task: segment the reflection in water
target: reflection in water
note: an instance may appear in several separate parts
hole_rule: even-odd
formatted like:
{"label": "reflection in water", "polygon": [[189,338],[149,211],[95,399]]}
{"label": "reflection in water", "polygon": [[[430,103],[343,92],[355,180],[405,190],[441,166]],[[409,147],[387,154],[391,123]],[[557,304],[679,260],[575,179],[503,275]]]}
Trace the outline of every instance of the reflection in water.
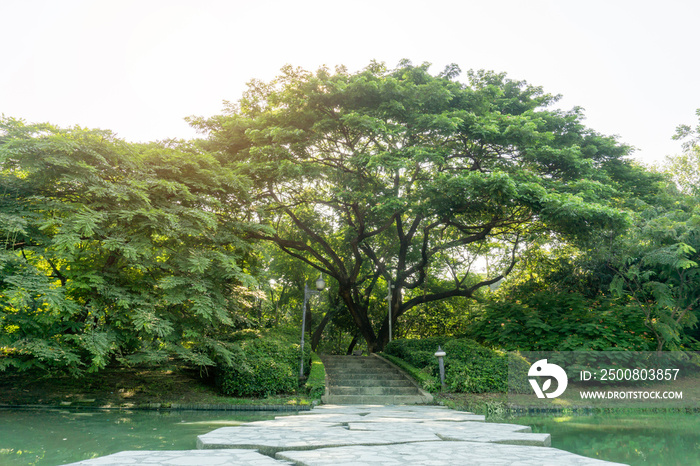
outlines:
{"label": "reflection in water", "polygon": [[277,416],[292,413],[256,412],[169,411],[95,411],[83,412],[52,410],[0,410],[0,464],[7,466],[31,465],[52,466],[93,458],[125,450],[165,450],[196,449],[196,436],[218,428],[255,420],[271,419]]}
{"label": "reflection in water", "polygon": [[680,465],[685,466],[700,465],[700,415],[675,413],[657,414],[641,414],[544,417],[520,417],[496,421],[530,425],[535,433],[551,433],[553,447],[594,458],[634,465]]}
{"label": "reflection in water", "polygon": [[[196,437],[217,428],[256,420],[271,419],[278,415],[291,413],[243,413],[200,411],[100,411],[78,412],[51,410],[0,410],[0,464],[7,466],[33,465],[50,466],[79,461],[126,450],[167,450],[196,448]],[[700,414],[638,414],[629,415],[534,417],[519,417],[506,420],[492,419],[496,422],[508,422],[532,426],[534,432],[552,433],[552,446],[589,457],[636,465],[700,465]]]}

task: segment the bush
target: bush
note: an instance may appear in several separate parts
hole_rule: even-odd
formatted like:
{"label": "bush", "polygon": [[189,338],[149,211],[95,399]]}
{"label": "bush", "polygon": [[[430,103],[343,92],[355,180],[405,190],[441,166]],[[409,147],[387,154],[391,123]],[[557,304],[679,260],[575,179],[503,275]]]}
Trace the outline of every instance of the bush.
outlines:
{"label": "bush", "polygon": [[[269,331],[265,332],[248,330],[236,333],[231,344],[231,364],[220,364],[218,368],[217,382],[223,394],[233,396],[268,396],[273,394],[294,392],[298,387],[298,371],[300,359],[300,345],[292,335],[283,331]],[[305,360],[310,359],[310,350],[306,346],[305,351]]]}
{"label": "bush", "polygon": [[450,338],[439,336],[419,339],[394,340],[388,344],[385,348],[386,353],[399,358],[418,368],[429,367],[433,361],[437,368],[437,361],[434,355],[439,346],[444,346]]}
{"label": "bush", "polygon": [[[438,361],[434,354],[440,345],[447,354],[444,359],[446,376],[446,385],[450,391],[479,393],[488,392],[506,392],[508,388],[508,354],[487,348],[470,339],[464,338],[432,337],[418,340],[393,340],[385,349],[385,353],[399,358],[434,377],[439,377]],[[515,357],[510,363],[528,365],[524,359]]]}
{"label": "bush", "polygon": [[653,339],[648,330],[643,324],[643,319],[638,310],[620,301],[603,297],[588,299],[579,293],[569,292],[537,292],[523,300],[504,300],[487,304],[481,317],[471,326],[469,336],[480,342],[508,350],[533,351],[577,351],[581,350],[602,351],[649,351],[654,347]]}

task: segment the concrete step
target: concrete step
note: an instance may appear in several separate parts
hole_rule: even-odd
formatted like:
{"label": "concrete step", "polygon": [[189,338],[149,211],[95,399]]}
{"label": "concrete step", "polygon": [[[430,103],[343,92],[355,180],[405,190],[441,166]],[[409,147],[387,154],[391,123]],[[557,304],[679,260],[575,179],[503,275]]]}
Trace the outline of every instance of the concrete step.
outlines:
{"label": "concrete step", "polygon": [[326,366],[324,362],[324,366],[333,369],[352,371],[367,371],[392,370],[385,366],[374,364],[331,364]]}
{"label": "concrete step", "polygon": [[326,394],[322,399],[323,403],[344,404],[418,404],[432,401],[432,397],[417,386],[415,382],[394,365],[374,355],[369,357],[349,356],[322,356],[327,376]]}
{"label": "concrete step", "polygon": [[372,387],[414,387],[414,384],[410,381],[404,378],[397,379],[393,380],[389,379],[379,379],[381,378],[373,379],[365,378],[361,379],[338,377],[329,378],[329,384],[336,386]]}
{"label": "concrete step", "polygon": [[365,404],[388,405],[411,404],[422,404],[426,403],[425,397],[417,395],[402,395],[392,396],[370,395],[327,395],[322,397],[322,402],[328,404]]}
{"label": "concrete step", "polygon": [[398,380],[405,379],[404,375],[397,372],[382,372],[378,371],[374,372],[350,371],[340,370],[335,370],[326,368],[327,373],[331,373],[336,378],[354,379],[361,378],[379,380],[387,379],[388,380]]}
{"label": "concrete step", "polygon": [[324,364],[333,365],[352,366],[373,365],[380,365],[374,357],[358,356],[329,356],[324,358]]}
{"label": "concrete step", "polygon": [[398,395],[415,395],[419,393],[416,388],[412,386],[408,387],[377,387],[355,386],[333,386],[330,391],[331,394],[336,395],[368,395],[372,396],[377,395],[389,395],[393,396]]}

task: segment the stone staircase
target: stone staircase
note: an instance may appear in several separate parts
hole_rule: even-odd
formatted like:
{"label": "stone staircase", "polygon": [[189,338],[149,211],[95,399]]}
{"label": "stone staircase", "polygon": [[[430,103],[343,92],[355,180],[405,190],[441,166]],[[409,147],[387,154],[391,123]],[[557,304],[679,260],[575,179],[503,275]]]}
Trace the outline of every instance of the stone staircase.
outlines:
{"label": "stone staircase", "polygon": [[420,388],[413,380],[397,367],[379,356],[373,354],[369,356],[321,356],[326,372],[326,392],[322,399],[325,404],[374,404],[387,405],[410,404],[422,404],[432,402],[432,396]]}

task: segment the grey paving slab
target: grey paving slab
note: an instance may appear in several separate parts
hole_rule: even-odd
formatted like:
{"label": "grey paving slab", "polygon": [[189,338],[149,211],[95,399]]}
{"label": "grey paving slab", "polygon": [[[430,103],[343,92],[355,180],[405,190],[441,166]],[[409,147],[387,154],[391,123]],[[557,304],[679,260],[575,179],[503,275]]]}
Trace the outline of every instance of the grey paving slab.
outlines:
{"label": "grey paving slab", "polygon": [[260,427],[250,426],[224,427],[203,435],[198,436],[197,447],[201,449],[242,448],[256,449],[265,454],[272,454],[285,450],[305,450],[338,446],[365,445],[381,445],[414,442],[422,442],[439,440],[438,436],[431,432],[415,430],[405,430],[384,432],[380,435],[372,431],[349,430],[341,426],[327,426],[309,425],[311,426]]}
{"label": "grey paving slab", "polygon": [[360,422],[366,415],[337,413],[326,413],[320,412],[313,415],[285,416],[276,417],[274,420],[256,421],[244,424],[249,426],[296,425],[305,424],[311,422],[315,423],[338,424],[353,422]]}
{"label": "grey paving slab", "polygon": [[468,442],[442,442],[434,442],[366,447],[349,447],[327,448],[310,451],[285,451],[277,454],[275,458],[294,462],[298,466],[359,466],[363,465],[382,466],[404,465],[441,466],[486,465],[493,466],[507,465],[514,466],[558,466],[567,465],[578,466],[617,465],[618,463],[606,462],[577,455],[553,448]]}
{"label": "grey paving slab", "polygon": [[314,415],[318,413],[352,414],[362,414],[366,415],[376,410],[383,411],[389,409],[389,406],[381,405],[344,405],[322,404],[324,405],[317,406],[313,409],[309,411],[301,412],[300,415]]}
{"label": "grey paving slab", "polygon": [[359,415],[371,419],[392,417],[406,419],[414,419],[422,421],[427,420],[441,420],[464,421],[484,420],[484,416],[476,415],[472,413],[455,411],[445,407],[427,406],[386,406],[364,405],[353,405],[345,406],[331,405],[326,407],[322,406],[300,414],[301,417],[308,416],[314,416],[321,413],[328,414],[332,413],[338,415]]}
{"label": "grey paving slab", "polygon": [[350,430],[355,430],[381,432],[387,431],[420,432],[433,432],[442,440],[499,443],[518,445],[551,446],[551,434],[533,434],[530,427],[521,425],[474,422],[428,421],[420,423],[393,422],[379,423],[350,423],[348,426]]}
{"label": "grey paving slab", "polygon": [[461,422],[466,422],[485,421],[484,415],[479,415],[468,413],[449,412],[427,413],[394,413],[388,412],[386,413],[376,413],[370,414],[361,418],[361,422],[392,422],[399,420],[402,422],[419,422],[438,421]]}
{"label": "grey paving slab", "polygon": [[120,466],[124,465],[201,466],[228,465],[274,466],[289,464],[285,461],[278,461],[268,456],[263,455],[253,450],[242,450],[228,449],[226,450],[197,450],[175,451],[125,451],[102,457],[73,463],[69,466],[94,466],[103,465]]}
{"label": "grey paving slab", "polygon": [[300,412],[301,415],[308,414],[312,414],[315,412],[341,412],[345,413],[362,412],[368,413],[373,412],[393,411],[404,412],[412,412],[423,411],[427,412],[436,411],[452,411],[451,409],[443,406],[408,405],[379,405],[375,404],[355,405],[344,405],[324,404],[315,407],[313,410]]}
{"label": "grey paving slab", "polygon": [[362,416],[361,422],[393,422],[397,420],[404,422],[424,422],[430,420],[455,421],[455,422],[470,421],[484,421],[485,417],[481,415],[476,415],[472,413],[455,411],[445,407],[427,406],[371,406],[373,405],[342,406],[332,405],[327,407],[318,407],[311,411],[305,413],[301,416],[315,416],[320,414],[321,412],[325,414],[332,413],[338,415],[357,415]]}

